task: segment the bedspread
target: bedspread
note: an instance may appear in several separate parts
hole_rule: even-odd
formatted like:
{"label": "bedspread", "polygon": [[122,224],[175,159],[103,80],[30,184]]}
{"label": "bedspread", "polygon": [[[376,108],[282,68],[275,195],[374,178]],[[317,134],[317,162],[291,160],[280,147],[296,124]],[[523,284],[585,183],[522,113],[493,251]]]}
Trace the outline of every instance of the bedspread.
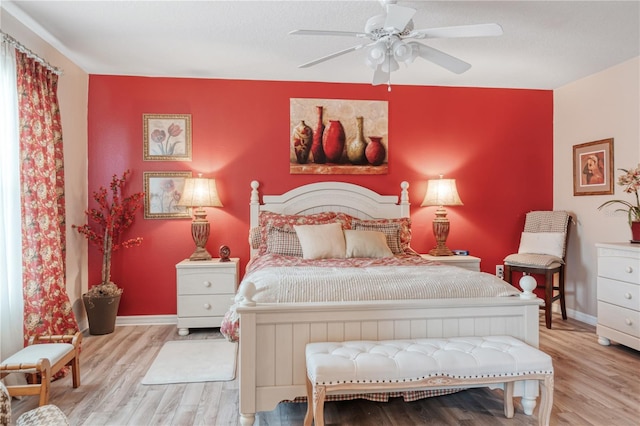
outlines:
{"label": "bedspread", "polygon": [[307,260],[301,258],[273,255],[265,255],[249,265],[239,291],[240,294],[248,282],[254,283],[256,291],[253,301],[260,303],[278,303],[392,300],[449,298],[493,297],[519,295],[519,291],[508,283],[490,274],[472,271],[449,265],[443,265],[411,255],[379,259],[366,259],[362,258]]}

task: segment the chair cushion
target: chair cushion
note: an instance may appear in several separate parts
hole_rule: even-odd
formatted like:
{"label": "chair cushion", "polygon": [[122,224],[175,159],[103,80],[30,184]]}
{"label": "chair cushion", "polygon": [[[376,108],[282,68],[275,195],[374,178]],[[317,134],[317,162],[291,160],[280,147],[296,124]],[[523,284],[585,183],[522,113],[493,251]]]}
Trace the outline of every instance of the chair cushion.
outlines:
{"label": "chair cushion", "polygon": [[565,262],[560,258],[550,255],[538,254],[521,253],[517,254],[512,254],[504,258],[505,264],[515,266],[527,266],[550,269],[558,267]]}
{"label": "chair cushion", "polygon": [[0,425],[11,425],[11,398],[3,382],[0,380]]}
{"label": "chair cushion", "polygon": [[71,426],[65,414],[60,409],[60,408],[54,405],[45,405],[29,411],[23,414],[17,419],[16,424],[18,426]]}
{"label": "chair cushion", "polygon": [[66,354],[74,350],[74,346],[69,343],[44,343],[27,346],[1,362],[3,365],[10,364],[21,364],[26,363],[31,364],[35,364],[40,358],[47,358],[52,366],[62,359]]}
{"label": "chair cushion", "polygon": [[555,232],[522,232],[518,253],[523,254],[542,254],[554,256],[558,258],[562,258],[564,253],[565,237],[565,233]]}

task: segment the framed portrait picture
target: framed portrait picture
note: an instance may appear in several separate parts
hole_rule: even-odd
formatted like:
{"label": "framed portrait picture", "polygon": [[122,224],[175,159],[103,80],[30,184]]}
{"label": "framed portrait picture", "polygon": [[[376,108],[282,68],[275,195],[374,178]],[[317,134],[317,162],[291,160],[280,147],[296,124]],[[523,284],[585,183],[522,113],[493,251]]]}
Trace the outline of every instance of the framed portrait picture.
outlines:
{"label": "framed portrait picture", "polygon": [[614,193],[613,176],[613,138],[575,145],[573,147],[573,174],[574,196],[587,195],[606,195]]}
{"label": "framed portrait picture", "polygon": [[192,161],[191,115],[187,114],[167,114],[163,115],[151,114],[143,114],[143,159],[146,161]]}
{"label": "framed portrait picture", "polygon": [[144,192],[145,190],[144,215],[144,219],[160,219],[191,218],[190,208],[177,205],[184,188],[186,178],[192,177],[192,172],[144,172]]}

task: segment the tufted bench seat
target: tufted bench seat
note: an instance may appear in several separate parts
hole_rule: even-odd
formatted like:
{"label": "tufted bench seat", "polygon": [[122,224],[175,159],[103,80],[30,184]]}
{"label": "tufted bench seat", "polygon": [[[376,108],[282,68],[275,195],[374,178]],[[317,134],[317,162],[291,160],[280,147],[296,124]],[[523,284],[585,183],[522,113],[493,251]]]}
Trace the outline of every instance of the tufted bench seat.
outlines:
{"label": "tufted bench seat", "polygon": [[543,352],[515,338],[508,336],[490,336],[484,337],[430,338],[401,340],[329,342],[308,343],[306,347],[307,391],[308,404],[304,424],[310,426],[315,419],[315,425],[324,425],[323,410],[326,393],[344,394],[411,390],[450,387],[474,387],[504,384],[504,413],[507,418],[512,418],[514,413],[513,400],[513,382],[524,380],[538,380],[541,388],[541,398],[538,419],[540,425],[548,425],[553,401],[553,369],[551,357]]}

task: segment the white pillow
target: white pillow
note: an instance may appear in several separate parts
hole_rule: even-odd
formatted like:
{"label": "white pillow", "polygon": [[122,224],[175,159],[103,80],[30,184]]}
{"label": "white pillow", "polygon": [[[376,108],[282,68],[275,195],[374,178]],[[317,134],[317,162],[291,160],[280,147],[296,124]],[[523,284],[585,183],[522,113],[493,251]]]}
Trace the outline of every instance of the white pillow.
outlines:
{"label": "white pillow", "polygon": [[537,254],[544,254],[554,256],[562,259],[564,254],[565,234],[556,232],[537,232],[533,233],[527,232],[522,232],[518,253]]}
{"label": "white pillow", "polygon": [[345,237],[340,223],[328,223],[330,224],[312,225],[293,225],[301,245],[304,259],[344,258],[345,258]]}
{"label": "white pillow", "polygon": [[376,258],[393,257],[393,253],[387,244],[387,236],[382,232],[376,231],[344,230],[346,246],[346,258]]}

